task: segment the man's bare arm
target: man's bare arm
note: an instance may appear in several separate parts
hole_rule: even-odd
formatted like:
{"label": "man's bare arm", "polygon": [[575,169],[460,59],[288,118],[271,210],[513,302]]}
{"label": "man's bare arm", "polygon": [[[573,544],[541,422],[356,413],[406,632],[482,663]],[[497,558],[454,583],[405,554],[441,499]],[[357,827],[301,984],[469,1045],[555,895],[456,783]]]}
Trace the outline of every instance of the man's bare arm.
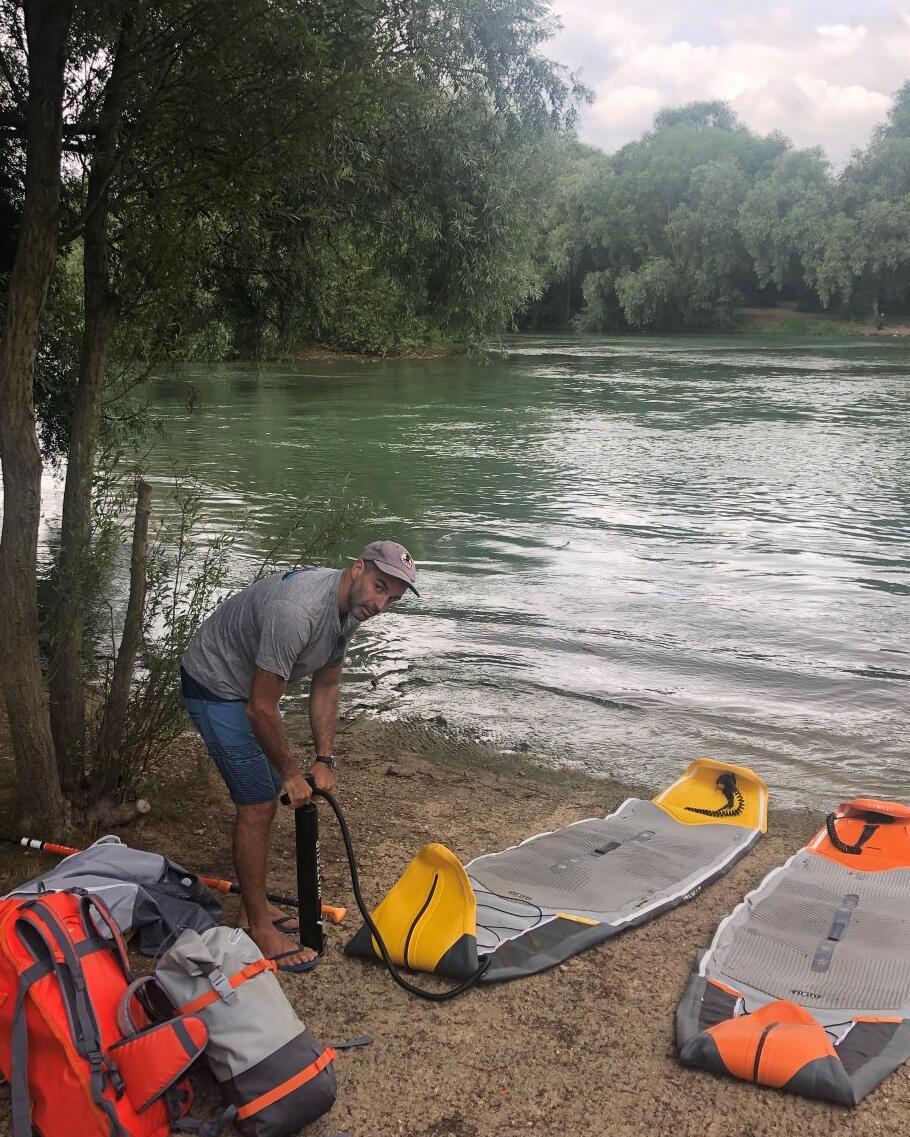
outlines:
{"label": "man's bare arm", "polygon": [[258,667],[255,671],[250,697],[246,706],[246,713],[257,739],[271,763],[285,779],[299,772],[299,765],[291,749],[279,708],[279,703],[286,690],[287,682],[279,676]]}
{"label": "man's bare arm", "polygon": [[342,664],[324,666],[312,674],[309,704],[309,718],[316,754],[327,756],[333,754],[340,692],[340,679],[342,671]]}

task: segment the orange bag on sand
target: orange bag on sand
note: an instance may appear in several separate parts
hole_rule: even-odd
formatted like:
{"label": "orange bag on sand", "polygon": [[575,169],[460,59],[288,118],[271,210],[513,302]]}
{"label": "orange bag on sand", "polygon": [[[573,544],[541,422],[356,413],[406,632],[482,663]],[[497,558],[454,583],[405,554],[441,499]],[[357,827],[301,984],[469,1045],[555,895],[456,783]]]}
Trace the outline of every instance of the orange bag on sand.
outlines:
{"label": "orange bag on sand", "polygon": [[[197,1015],[183,1015],[152,1026],[148,1015],[134,1005],[133,979],[122,934],[102,901],[78,889],[0,900],[0,1070],[12,1088],[13,1137],[31,1137],[34,1128],[44,1137],[165,1137],[175,1127],[214,1132],[220,1127],[181,1121],[191,1104],[191,1089],[185,1073],[207,1045],[207,1028]],[[143,1029],[134,1036],[120,1024],[134,1025],[138,1014]]]}

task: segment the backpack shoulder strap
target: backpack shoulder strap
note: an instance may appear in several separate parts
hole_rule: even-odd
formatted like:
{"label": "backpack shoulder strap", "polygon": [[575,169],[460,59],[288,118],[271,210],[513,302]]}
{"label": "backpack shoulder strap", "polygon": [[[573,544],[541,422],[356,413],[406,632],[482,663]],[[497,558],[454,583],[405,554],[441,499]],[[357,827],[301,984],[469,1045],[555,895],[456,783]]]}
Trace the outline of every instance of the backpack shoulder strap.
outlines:
{"label": "backpack shoulder strap", "polygon": [[[81,889],[72,890],[79,900],[79,909],[86,937],[94,941],[100,939],[103,945],[111,949],[127,984],[131,984],[134,978],[130,967],[126,945],[120,928],[114,919],[108,906],[99,898]],[[100,924],[110,932],[110,941],[100,936],[95,921],[96,915]]]}
{"label": "backpack shoulder strap", "polygon": [[52,958],[37,961],[20,975],[12,1022],[11,1043],[11,1064],[10,1079],[13,1131],[14,1137],[32,1137],[31,1114],[31,1100],[28,1085],[28,1033],[25,1009],[25,1000],[31,985],[55,970]]}

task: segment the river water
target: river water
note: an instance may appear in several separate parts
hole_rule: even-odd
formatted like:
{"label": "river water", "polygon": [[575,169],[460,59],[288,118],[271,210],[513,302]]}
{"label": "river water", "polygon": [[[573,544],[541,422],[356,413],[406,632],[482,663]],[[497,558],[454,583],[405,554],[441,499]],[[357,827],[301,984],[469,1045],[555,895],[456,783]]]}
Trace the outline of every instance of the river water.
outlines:
{"label": "river water", "polygon": [[[217,530],[247,515],[236,574],[240,581],[302,497],[333,497],[341,487],[374,503],[373,516],[350,541],[353,556],[362,540],[387,535],[405,542],[419,563],[420,598],[365,626],[354,643],[345,688],[346,707],[387,717],[432,718],[561,761],[658,787],[702,753],[751,765],[768,781],[777,802],[825,807],[852,793],[910,798],[908,595],[910,591],[910,379],[906,341],[538,337],[506,340],[507,356],[484,365],[463,358],[379,363],[332,361],[298,366],[187,368],[152,382],[149,403],[169,428],[149,459],[152,479],[165,483],[175,465],[192,465],[203,480],[208,522]],[[195,386],[200,409],[186,411],[188,384]]]}

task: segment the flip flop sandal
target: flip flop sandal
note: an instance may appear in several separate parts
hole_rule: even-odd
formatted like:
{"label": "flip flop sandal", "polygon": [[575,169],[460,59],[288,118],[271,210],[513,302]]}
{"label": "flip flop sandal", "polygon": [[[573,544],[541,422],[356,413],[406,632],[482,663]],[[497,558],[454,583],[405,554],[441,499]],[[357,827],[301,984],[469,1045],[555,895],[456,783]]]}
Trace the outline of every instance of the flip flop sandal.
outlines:
{"label": "flip flop sandal", "polygon": [[274,919],[272,922],[274,927],[278,930],[286,934],[293,935],[299,932],[299,921],[298,917],[291,915],[287,915]]}
{"label": "flip flop sandal", "polygon": [[283,964],[279,961],[298,954],[303,944],[300,947],[268,957],[269,961],[276,963],[278,971],[287,973],[300,974],[313,970],[320,962],[321,956],[317,955],[312,960],[306,961],[302,961],[292,964]]}
{"label": "flip flop sandal", "polygon": [[[271,922],[275,928],[283,933],[290,935],[296,935],[299,931],[299,918],[292,915],[287,915],[276,919]],[[239,926],[245,932],[249,935],[249,925]]]}

